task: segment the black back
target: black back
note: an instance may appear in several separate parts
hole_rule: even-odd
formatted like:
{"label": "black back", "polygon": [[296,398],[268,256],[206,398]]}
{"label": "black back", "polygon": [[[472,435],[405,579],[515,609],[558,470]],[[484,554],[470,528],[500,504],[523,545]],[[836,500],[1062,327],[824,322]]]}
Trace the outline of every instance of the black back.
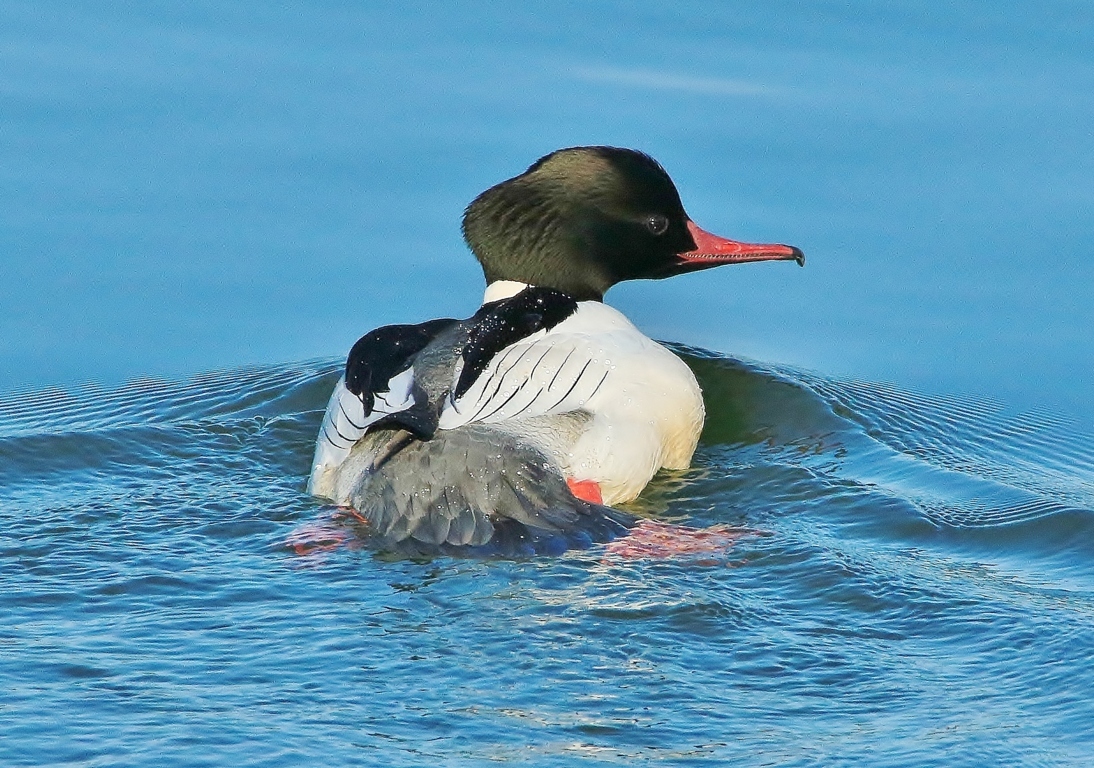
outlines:
{"label": "black back", "polygon": [[509,346],[541,330],[549,330],[577,311],[577,302],[570,296],[550,288],[530,287],[510,298],[484,305],[471,320],[473,324],[462,352],[464,365],[453,396],[458,399],[471,387],[493,357]]}
{"label": "black back", "polygon": [[[459,398],[472,386],[494,357],[507,347],[541,330],[549,330],[577,311],[577,302],[565,294],[549,288],[529,287],[512,297],[484,305],[473,317],[465,321],[441,319],[414,325],[392,325],[373,330],[355,343],[347,360],[345,371],[347,389],[362,400],[366,417],[374,411],[376,394],[388,391],[390,379],[413,366],[415,370],[411,389],[415,403],[409,408],[376,420],[369,429],[403,428],[420,440],[428,440],[434,436],[440,416],[449,395]],[[464,363],[454,391],[452,385],[456,362],[460,357]]]}
{"label": "black back", "polygon": [[367,417],[375,407],[375,393],[386,391],[391,378],[410,367],[413,358],[443,331],[457,323],[455,319],[438,319],[415,325],[396,325],[381,327],[370,332],[356,342],[349,353],[345,368],[346,389],[362,399]]}

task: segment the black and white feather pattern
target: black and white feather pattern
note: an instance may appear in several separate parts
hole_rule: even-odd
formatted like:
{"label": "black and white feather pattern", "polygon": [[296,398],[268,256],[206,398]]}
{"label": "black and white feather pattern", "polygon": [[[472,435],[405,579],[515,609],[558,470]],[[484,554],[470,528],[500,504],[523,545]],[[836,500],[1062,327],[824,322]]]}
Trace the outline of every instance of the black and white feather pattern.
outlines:
{"label": "black and white feather pattern", "polygon": [[309,486],[309,493],[330,497],[330,476],[346,459],[355,445],[373,428],[385,420],[412,412],[415,406],[426,406],[427,393],[418,383],[414,363],[419,354],[439,337],[458,331],[459,323],[451,319],[439,319],[416,325],[400,325],[388,326],[371,331],[355,343],[348,357],[344,372],[329,401],[319,433]]}
{"label": "black and white feather pattern", "polygon": [[413,384],[414,372],[412,366],[393,377],[382,391],[373,392],[373,405],[371,411],[366,410],[366,398],[361,394],[355,394],[348,389],[344,374],[340,379],[329,401],[320,429],[309,487],[309,493],[322,495],[321,479],[325,473],[336,468],[345,461],[353,447],[365,436],[371,427],[386,417],[408,410],[414,405]]}
{"label": "black and white feather pattern", "polygon": [[494,358],[462,396],[457,399],[450,395],[440,416],[439,425],[440,429],[453,429],[476,422],[496,424],[510,420],[562,414],[580,410],[593,403],[611,375],[610,355],[602,354],[598,345],[581,336],[539,332],[531,338],[509,346]]}
{"label": "black and white feather pattern", "polygon": [[[599,302],[580,302],[544,289],[527,289],[509,299],[487,304],[469,320],[378,329],[359,341],[332,396],[320,429],[309,492],[358,509],[382,535],[439,545],[478,546],[498,524],[519,525],[542,532],[572,528],[592,535],[608,512],[573,497],[567,488],[567,479],[597,482],[606,505],[635,498],[659,467],[682,468],[691,460],[703,419],[702,397],[693,375],[678,357],[640,333],[621,313]],[[601,534],[626,522],[618,516]]]}

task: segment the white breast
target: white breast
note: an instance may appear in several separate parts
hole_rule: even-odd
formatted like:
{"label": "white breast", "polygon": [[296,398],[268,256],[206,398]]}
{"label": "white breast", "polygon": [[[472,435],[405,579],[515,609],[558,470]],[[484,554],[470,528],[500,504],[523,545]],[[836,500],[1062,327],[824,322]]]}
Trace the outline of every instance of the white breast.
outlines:
{"label": "white breast", "polygon": [[[700,389],[690,369],[676,356],[641,333],[618,311],[599,302],[581,302],[573,315],[549,331],[536,334],[501,351],[462,397],[446,406],[441,416],[440,429],[454,429],[471,422],[491,423],[535,442],[560,465],[569,479],[597,481],[606,504],[635,499],[659,468],[686,468],[694,452],[705,415]],[[552,431],[543,417],[578,412],[588,413],[579,430]]]}

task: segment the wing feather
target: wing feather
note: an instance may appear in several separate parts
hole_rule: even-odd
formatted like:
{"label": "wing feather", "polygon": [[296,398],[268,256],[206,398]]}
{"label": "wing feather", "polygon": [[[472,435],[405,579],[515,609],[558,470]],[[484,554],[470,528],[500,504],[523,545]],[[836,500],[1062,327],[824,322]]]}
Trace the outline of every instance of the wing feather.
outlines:
{"label": "wing feather", "polygon": [[348,356],[344,372],[330,398],[318,436],[308,490],[312,495],[332,497],[335,470],[344,462],[357,442],[380,420],[409,412],[424,394],[415,382],[414,358],[433,340],[456,324],[456,320],[445,318],[414,325],[395,325],[382,327],[369,332],[355,343]]}
{"label": "wing feather", "polygon": [[308,490],[312,495],[329,496],[329,474],[347,458],[354,445],[365,435],[371,426],[385,417],[408,410],[415,404],[413,389],[413,367],[393,377],[387,384],[387,390],[373,393],[373,408],[367,412],[364,393],[357,395],[348,389],[344,375],[338,382],[329,400],[317,441]]}
{"label": "wing feather", "polygon": [[512,345],[495,356],[475,382],[460,398],[449,396],[442,411],[438,425],[440,429],[452,429],[472,423],[498,423],[508,419],[560,414],[587,409],[611,374],[611,368],[593,341],[579,335],[556,335],[547,333]]}

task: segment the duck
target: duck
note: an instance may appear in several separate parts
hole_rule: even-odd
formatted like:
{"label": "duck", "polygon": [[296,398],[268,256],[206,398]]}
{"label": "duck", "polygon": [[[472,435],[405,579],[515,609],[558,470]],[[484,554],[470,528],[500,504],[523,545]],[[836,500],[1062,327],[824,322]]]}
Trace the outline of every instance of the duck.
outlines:
{"label": "duck", "polygon": [[650,338],[603,298],[611,287],[626,280],[661,279],[727,264],[780,260],[804,263],[803,251],[793,245],[744,243],[708,233],[691,220],[668,173],[650,156],[637,150],[606,146],[577,146],[550,152],[521,173],[482,192],[463,212],[462,233],[488,284],[480,307],[467,319],[445,318],[375,329],[353,344],[322,419],[307,489],[310,494],[352,511],[380,545],[400,549],[517,555],[560,552],[626,537],[639,519],[617,506],[636,499],[660,468],[679,470],[689,467],[706,417],[702,393],[693,372],[676,354]]}

